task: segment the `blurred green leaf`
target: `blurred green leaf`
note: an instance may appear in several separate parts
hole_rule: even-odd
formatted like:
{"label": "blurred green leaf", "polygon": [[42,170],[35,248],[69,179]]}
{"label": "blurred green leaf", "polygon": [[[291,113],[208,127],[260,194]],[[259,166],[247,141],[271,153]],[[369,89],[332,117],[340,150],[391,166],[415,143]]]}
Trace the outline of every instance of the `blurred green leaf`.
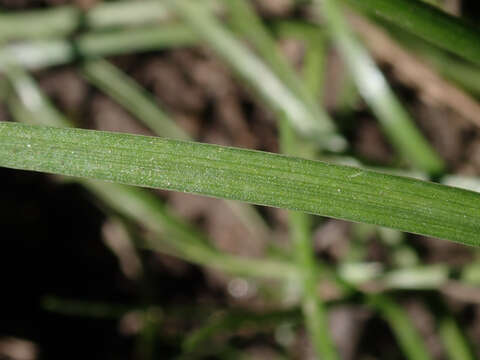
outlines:
{"label": "blurred green leaf", "polygon": [[441,173],[444,167],[443,162],[413,123],[412,119],[393,93],[383,75],[360,42],[355,38],[344,18],[340,7],[336,0],[325,0],[317,3],[323,5],[318,7],[319,13],[323,15],[332,37],[338,46],[355,81],[360,93],[376,115],[382,127],[396,149],[405,160],[414,165],[419,169],[435,175]]}
{"label": "blurred green leaf", "polygon": [[462,331],[459,327],[454,317],[447,312],[441,316],[439,327],[439,333],[445,347],[446,351],[448,355],[448,359],[455,360],[474,360],[475,358],[470,347],[466,338]]}
{"label": "blurred green leaf", "polygon": [[447,14],[433,6],[417,0],[345,0],[349,3],[364,9],[373,14],[397,25],[422,38],[442,48],[450,51],[476,64],[480,64],[480,33],[479,29],[458,18]]}
{"label": "blurred green leaf", "polygon": [[285,115],[297,132],[314,141],[320,146],[335,151],[342,150],[345,146],[345,140],[335,133],[335,128],[328,118],[321,113],[315,112],[293,91],[278,77],[270,70],[266,64],[238,39],[212,14],[198,2],[189,0],[168,0],[167,3],[188,23],[198,36],[202,38],[217,54],[223,58],[242,79],[260,95],[263,99],[274,111]]}
{"label": "blurred green leaf", "polygon": [[198,38],[191,30],[183,25],[175,24],[166,24],[160,26],[156,25],[144,26],[131,29],[122,29],[113,31],[97,32],[89,32],[79,35],[71,40],[51,39],[45,39],[34,41],[25,41],[6,45],[0,49],[0,71],[4,71],[9,62],[14,62],[30,69],[35,69],[68,63],[79,57],[86,58],[95,58],[101,56],[124,54],[134,52],[140,52],[187,46],[198,43]]}
{"label": "blurred green leaf", "polygon": [[422,337],[414,326],[405,310],[392,299],[385,295],[373,295],[368,298],[368,302],[379,311],[383,318],[387,321],[393,332],[401,348],[409,360],[429,360],[431,357],[428,352],[424,343]]}

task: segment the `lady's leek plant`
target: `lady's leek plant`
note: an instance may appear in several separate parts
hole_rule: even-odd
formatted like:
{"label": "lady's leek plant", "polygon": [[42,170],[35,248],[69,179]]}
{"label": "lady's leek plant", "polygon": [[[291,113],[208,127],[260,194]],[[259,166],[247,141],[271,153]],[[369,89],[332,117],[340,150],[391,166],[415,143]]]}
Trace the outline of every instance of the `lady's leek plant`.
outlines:
{"label": "lady's leek plant", "polygon": [[[388,82],[389,78],[378,67],[349,26],[347,12],[358,11],[383,25],[390,23],[441,48],[433,49],[416,42],[416,49],[429,55],[434,64],[453,62],[470,74],[479,75],[480,44],[479,29],[418,0],[325,0],[297,1],[296,19],[262,18],[250,0],[151,0],[140,2],[117,1],[100,4],[84,11],[73,6],[13,13],[3,12],[0,16],[0,46],[1,98],[14,122],[0,122],[0,167],[54,174],[82,185],[100,204],[107,217],[132,234],[130,248],[150,249],[235,276],[255,279],[270,292],[273,284],[262,284],[260,279],[272,279],[297,290],[290,310],[265,313],[225,311],[203,321],[176,345],[181,358],[208,356],[217,334],[234,333],[253,324],[255,330],[274,325],[277,342],[286,349],[285,325],[304,323],[317,358],[331,360],[344,357],[329,320],[334,303],[363,302],[387,324],[404,356],[409,359],[435,358],[397,296],[401,291],[446,291],[450,285],[474,290],[480,283],[478,259],[463,268],[442,264],[425,264],[414,243],[416,237],[405,237],[401,232],[448,240],[467,246],[472,255],[480,245],[480,193],[460,188],[467,178],[447,172],[446,164]],[[174,120],[169,108],[103,56],[163,51],[201,45],[209,56],[216,56],[255,101],[270,111],[270,117],[276,120],[279,147],[283,154],[202,143],[190,137]],[[53,105],[28,70],[73,63],[86,80],[129,112],[157,136],[148,136],[74,128],[71,120]],[[346,78],[354,80],[357,90],[380,124],[395,154],[395,161],[378,170],[362,165],[362,159],[354,159],[354,166],[343,165],[357,155],[348,130],[356,125],[338,121],[336,112],[325,109],[323,97],[335,91],[327,87],[329,46],[334,47],[346,65]],[[271,251],[256,259],[217,250],[208,235],[176,214],[154,193],[142,187],[202,195],[227,200],[234,217],[247,228],[250,238],[272,244]],[[164,314],[147,301],[140,306],[123,306],[48,298],[46,310],[72,315],[120,317],[132,309],[142,312],[141,353],[153,358],[157,330],[161,328]],[[315,215],[360,223],[352,226],[349,247],[335,265],[318,256],[313,227],[322,221]],[[454,359],[473,359],[469,341],[450,309],[439,315],[433,307],[428,314],[438,320],[438,336],[447,355]],[[277,235],[253,205],[267,206],[290,210],[284,226],[288,227],[292,255],[272,245]],[[292,64],[279,46],[278,35],[283,39],[293,38],[304,46],[301,64]],[[389,258],[383,263],[368,259],[368,243],[373,236],[387,250]],[[231,342],[220,337],[228,356],[238,355]],[[470,189],[478,189],[478,180],[468,177]],[[472,62],[468,63],[449,57],[445,50]],[[335,290],[330,298],[322,290],[328,285]],[[143,287],[156,286],[144,279]],[[447,307],[440,301],[436,302],[438,309]],[[420,173],[421,180],[407,176]],[[430,300],[418,294],[419,302]]]}

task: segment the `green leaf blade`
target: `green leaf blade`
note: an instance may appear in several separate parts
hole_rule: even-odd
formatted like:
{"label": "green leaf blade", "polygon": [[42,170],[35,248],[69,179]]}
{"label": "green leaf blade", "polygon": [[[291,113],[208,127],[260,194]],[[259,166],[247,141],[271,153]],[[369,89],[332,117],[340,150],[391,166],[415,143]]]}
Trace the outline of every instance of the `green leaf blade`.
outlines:
{"label": "green leaf blade", "polygon": [[450,51],[477,64],[480,64],[480,30],[461,20],[443,12],[435,7],[416,0],[347,0],[347,2],[364,9],[409,31],[422,38],[442,48]]}
{"label": "green leaf blade", "polygon": [[480,194],[427,182],[349,167],[261,152],[219,146],[125,134],[75,129],[65,129],[29,126],[20,124],[2,123],[0,127],[0,166],[110,181],[133,185],[186,192],[302,211],[315,214],[390,227],[405,231],[443,238],[471,245],[480,245]]}

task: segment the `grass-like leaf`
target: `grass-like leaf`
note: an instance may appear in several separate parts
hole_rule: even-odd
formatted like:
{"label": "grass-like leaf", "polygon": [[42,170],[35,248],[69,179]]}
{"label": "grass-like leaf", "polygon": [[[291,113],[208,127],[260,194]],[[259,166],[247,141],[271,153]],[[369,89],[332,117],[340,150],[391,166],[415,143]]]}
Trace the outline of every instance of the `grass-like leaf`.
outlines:
{"label": "grass-like leaf", "polygon": [[362,96],[372,109],[395,148],[404,158],[419,169],[431,174],[437,174],[442,172],[444,166],[442,161],[414,124],[408,113],[403,107],[390,88],[385,78],[365,49],[352,33],[344,18],[337,0],[326,0],[321,2],[317,0],[317,4],[322,5],[321,9],[332,36],[340,50]]}
{"label": "grass-like leaf", "polygon": [[0,49],[0,70],[4,70],[7,62],[14,62],[27,68],[34,69],[63,64],[73,61],[79,56],[83,58],[93,58],[101,56],[124,54],[134,52],[140,52],[198,44],[198,38],[191,30],[183,25],[175,24],[166,24],[161,26],[154,25],[144,26],[132,29],[125,29],[103,32],[88,32],[75,37],[71,40],[49,39],[34,41],[26,41],[8,45]]}
{"label": "grass-like leaf", "polygon": [[410,232],[433,236],[472,245],[480,245],[480,194],[442,185],[355,168],[255,151],[189,142],[170,140],[134,135],[86,130],[40,127],[9,123],[1,123],[0,128],[0,166],[111,181],[127,184],[187,192],[284,208],[355,221],[375,224]]}
{"label": "grass-like leaf", "polygon": [[407,30],[420,37],[442,48],[450,51],[477,64],[480,64],[480,30],[468,24],[461,20],[443,12],[435,7],[418,0],[346,0],[347,2],[364,9]]}

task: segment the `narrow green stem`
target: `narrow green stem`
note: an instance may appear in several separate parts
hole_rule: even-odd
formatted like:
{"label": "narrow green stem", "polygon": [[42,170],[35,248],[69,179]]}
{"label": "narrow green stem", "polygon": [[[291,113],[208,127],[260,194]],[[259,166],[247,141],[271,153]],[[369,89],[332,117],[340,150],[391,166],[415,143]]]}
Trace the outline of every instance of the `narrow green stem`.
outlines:
{"label": "narrow green stem", "polygon": [[[303,290],[302,303],[303,315],[315,349],[319,358],[332,360],[339,359],[339,355],[331,338],[329,327],[328,316],[325,306],[318,295],[318,275],[314,250],[312,244],[311,219],[310,215],[301,212],[289,211],[289,225],[296,261],[301,272],[301,278]],[[302,39],[307,43],[307,54],[305,58],[303,78],[305,84],[305,89],[313,99],[317,98],[323,87],[323,69],[325,53],[322,41],[315,42],[314,46],[309,46],[308,35]],[[309,157],[313,157],[313,152],[301,147],[301,143],[286,120],[282,119],[279,128],[281,149],[285,154]],[[274,57],[272,62],[282,65],[280,56],[277,61]],[[310,80],[310,76],[319,76],[314,81]],[[270,38],[265,37],[265,44]],[[271,45],[274,41],[269,41]]]}
{"label": "narrow green stem", "polygon": [[328,316],[325,306],[319,298],[317,286],[318,282],[315,259],[312,245],[311,220],[307,214],[299,212],[289,212],[289,221],[296,260],[298,265],[301,270],[301,280],[303,288],[302,305],[302,312],[316,352],[321,359],[340,359],[330,334]]}
{"label": "narrow green stem", "polygon": [[446,313],[441,316],[439,323],[439,334],[442,340],[449,360],[474,360],[475,358],[474,354],[473,354],[467,339],[460,328],[454,317],[445,310]]}
{"label": "narrow green stem", "polygon": [[371,295],[367,300],[371,305],[379,311],[383,318],[387,321],[393,332],[400,346],[409,360],[430,360],[431,358],[421,337],[416,328],[415,328],[408,315],[400,305],[399,305],[392,299],[386,295]]}

